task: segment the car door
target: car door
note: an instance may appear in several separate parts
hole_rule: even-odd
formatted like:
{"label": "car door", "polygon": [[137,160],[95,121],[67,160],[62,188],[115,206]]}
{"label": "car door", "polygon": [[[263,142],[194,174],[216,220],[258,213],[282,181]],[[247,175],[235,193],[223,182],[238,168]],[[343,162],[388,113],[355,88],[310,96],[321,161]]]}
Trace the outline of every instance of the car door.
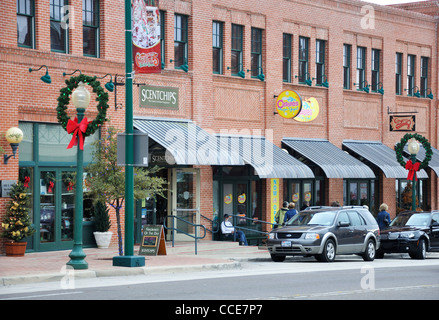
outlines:
{"label": "car door", "polygon": [[357,253],[362,251],[365,240],[365,238],[367,234],[366,224],[365,220],[361,217],[357,211],[348,211],[347,213],[349,218],[351,222],[352,228],[353,226],[352,239],[353,249],[354,249],[353,253]]}
{"label": "car door", "polygon": [[341,211],[337,218],[336,227],[336,231],[335,231],[338,243],[337,249],[337,253],[340,254],[352,252],[353,238],[354,229],[351,224],[351,222],[348,216],[347,211]]}
{"label": "car door", "polygon": [[439,213],[435,213],[434,215],[433,213],[431,224],[431,234],[430,238],[431,244],[431,248],[436,251],[438,251],[439,249]]}

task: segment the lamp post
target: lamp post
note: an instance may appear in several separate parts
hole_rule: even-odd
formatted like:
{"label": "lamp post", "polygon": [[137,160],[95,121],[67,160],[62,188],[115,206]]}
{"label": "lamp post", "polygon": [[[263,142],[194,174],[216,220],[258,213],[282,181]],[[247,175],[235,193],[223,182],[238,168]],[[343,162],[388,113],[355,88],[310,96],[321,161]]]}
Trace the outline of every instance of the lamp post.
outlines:
{"label": "lamp post", "polygon": [[[66,264],[76,269],[88,269],[88,264],[85,260],[86,255],[82,249],[82,231],[83,209],[83,150],[80,149],[80,144],[78,142],[77,151],[76,187],[75,202],[74,227],[74,242],[72,251],[68,256],[72,259]],[[84,83],[81,81],[76,89],[72,92],[72,101],[77,111],[78,124],[83,120],[85,111],[90,101],[90,93],[85,87]]]}
{"label": "lamp post", "polygon": [[[408,145],[408,150],[411,155],[411,161],[414,165],[416,162],[416,156],[419,151],[420,147],[416,139],[413,138],[409,140]],[[416,186],[415,177],[413,177],[412,184],[412,210],[416,212]]]}

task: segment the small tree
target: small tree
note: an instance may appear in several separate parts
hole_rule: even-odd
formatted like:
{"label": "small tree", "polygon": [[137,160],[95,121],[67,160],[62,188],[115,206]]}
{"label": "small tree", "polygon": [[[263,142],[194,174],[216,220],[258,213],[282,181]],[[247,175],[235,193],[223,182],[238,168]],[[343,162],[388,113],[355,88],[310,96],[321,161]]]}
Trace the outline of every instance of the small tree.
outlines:
{"label": "small tree", "polygon": [[[90,191],[94,196],[96,201],[101,201],[107,203],[115,209],[116,215],[119,250],[119,255],[123,255],[122,237],[120,215],[120,211],[125,199],[125,178],[124,167],[117,165],[117,136],[118,130],[113,127],[109,127],[106,137],[97,141],[94,143],[95,149],[93,156],[93,162],[85,168],[88,173],[86,181],[88,187]],[[162,169],[158,167],[148,168],[149,169],[139,168],[134,168],[134,199],[143,199],[149,197],[154,197],[158,194],[164,197],[165,185],[166,181],[155,174]]]}
{"label": "small tree", "polygon": [[94,215],[95,219],[94,219],[97,233],[98,232],[107,232],[111,227],[111,222],[109,216],[109,209],[104,202],[100,201],[98,201],[95,206]]}
{"label": "small tree", "polygon": [[19,182],[13,185],[9,195],[11,198],[7,206],[7,213],[2,223],[3,233],[2,231],[1,236],[12,241],[19,241],[26,237],[30,236],[36,231],[31,225],[29,214],[29,197],[22,182]]}

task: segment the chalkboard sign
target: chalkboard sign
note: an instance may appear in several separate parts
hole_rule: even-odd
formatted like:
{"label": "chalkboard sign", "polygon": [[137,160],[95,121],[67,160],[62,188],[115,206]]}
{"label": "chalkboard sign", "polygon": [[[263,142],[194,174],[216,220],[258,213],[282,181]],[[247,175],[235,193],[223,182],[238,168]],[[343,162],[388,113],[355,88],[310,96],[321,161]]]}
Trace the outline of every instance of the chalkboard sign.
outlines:
{"label": "chalkboard sign", "polygon": [[142,240],[140,246],[139,255],[166,255],[166,246],[163,227],[162,225],[144,225],[142,231]]}

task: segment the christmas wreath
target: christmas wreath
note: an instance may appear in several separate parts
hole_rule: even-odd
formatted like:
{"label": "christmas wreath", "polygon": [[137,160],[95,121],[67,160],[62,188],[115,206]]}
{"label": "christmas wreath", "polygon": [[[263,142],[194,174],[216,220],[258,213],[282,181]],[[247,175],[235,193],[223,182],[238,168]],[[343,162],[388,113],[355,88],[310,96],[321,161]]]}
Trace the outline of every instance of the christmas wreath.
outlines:
{"label": "christmas wreath", "polygon": [[[400,165],[410,171],[409,172],[408,180],[413,180],[414,177],[417,180],[415,172],[428,167],[429,161],[431,160],[433,152],[432,151],[431,146],[429,142],[426,138],[421,135],[417,134],[405,134],[399,143],[396,144],[395,148],[396,154],[396,158]],[[404,147],[408,141],[413,138],[417,140],[417,141],[421,143],[425,150],[425,156],[424,160],[420,163],[418,162],[412,163],[410,159],[409,161],[405,162],[402,154]]]}
{"label": "christmas wreath", "polygon": [[[100,86],[100,82],[96,80],[95,76],[91,77],[83,74],[76,77],[70,77],[70,79],[65,80],[66,86],[60,90],[60,94],[58,98],[57,114],[57,118],[62,127],[69,133],[73,133],[75,141],[72,138],[72,142],[76,142],[76,135],[80,136],[80,143],[83,143],[83,139],[87,136],[92,135],[106,120],[106,114],[108,107],[108,93]],[[93,91],[96,95],[96,101],[98,101],[97,109],[98,113],[96,117],[93,121],[88,122],[86,118],[78,125],[76,120],[75,130],[69,128],[75,121],[70,120],[70,118],[67,114],[66,111],[70,101],[70,96],[75,88],[76,89],[81,81],[85,84],[90,85],[93,89]]]}

